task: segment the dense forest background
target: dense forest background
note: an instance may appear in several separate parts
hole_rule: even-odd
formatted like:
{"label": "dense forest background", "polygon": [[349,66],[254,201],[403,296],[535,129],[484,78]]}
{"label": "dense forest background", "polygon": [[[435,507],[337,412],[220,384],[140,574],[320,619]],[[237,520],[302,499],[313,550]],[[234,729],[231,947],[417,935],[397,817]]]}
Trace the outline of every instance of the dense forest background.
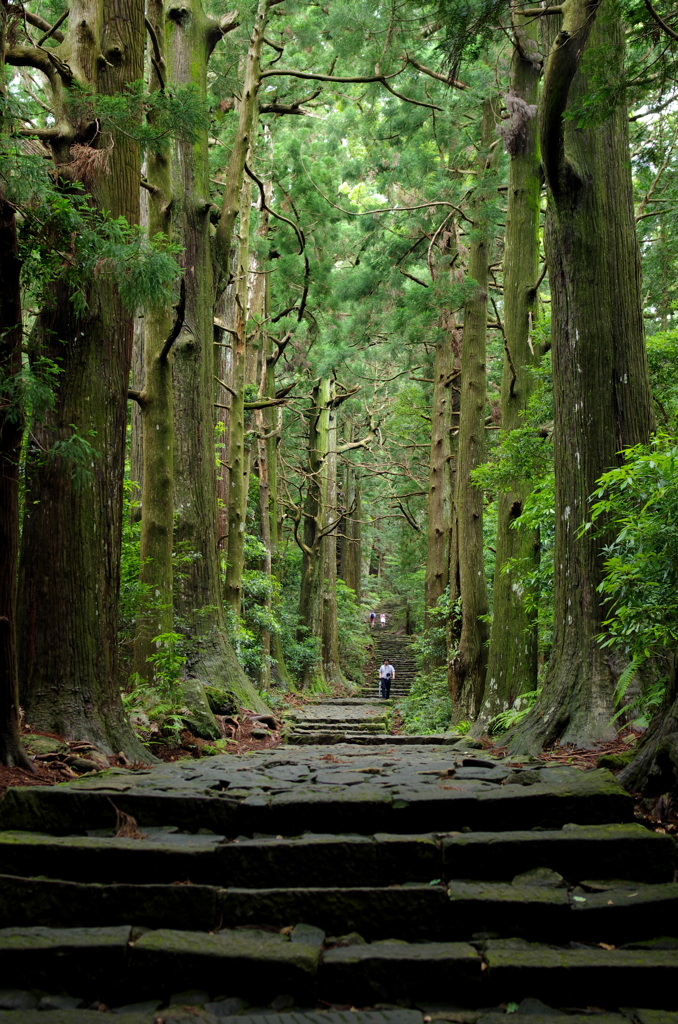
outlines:
{"label": "dense forest background", "polygon": [[586,747],[625,734],[641,737],[625,781],[663,792],[678,760],[675,649],[678,632],[678,327],[675,323],[678,219],[677,11],[634,0],[574,0],[534,7],[505,0],[244,1],[235,12],[198,0],[2,0],[0,110],[0,680],[3,763],[20,764],[19,705],[31,727],[148,761],[148,745],[187,726],[217,749],[228,748],[215,715],[279,708],[291,694],[350,691],[364,682],[369,610],[385,611],[390,629],[414,635],[420,675],[399,713],[409,731],[473,730],[530,753],[558,742]]}

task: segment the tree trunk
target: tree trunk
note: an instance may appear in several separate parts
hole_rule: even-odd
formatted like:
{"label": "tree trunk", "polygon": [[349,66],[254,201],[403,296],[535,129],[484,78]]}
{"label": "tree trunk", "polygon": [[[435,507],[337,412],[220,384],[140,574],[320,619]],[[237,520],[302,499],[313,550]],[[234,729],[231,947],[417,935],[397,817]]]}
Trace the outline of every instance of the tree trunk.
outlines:
{"label": "tree trunk", "polygon": [[[214,360],[213,356],[214,282],[210,248],[208,132],[203,130],[195,142],[174,142],[171,165],[172,193],[179,211],[173,216],[173,235],[184,246],[185,320],[173,349],[175,550],[180,558],[180,572],[175,573],[174,598],[175,613],[193,640],[186,691],[187,699],[204,724],[205,733],[216,735],[216,726],[205,702],[201,684],[217,687],[233,694],[237,702],[253,710],[265,710],[265,705],[243,672],[227,636],[219,565],[216,472],[214,452]],[[206,79],[209,54],[224,32],[235,26],[229,14],[219,24],[205,15],[198,0],[188,0],[180,5],[170,0],[166,8],[168,77],[173,86],[194,86],[206,103]]]}
{"label": "tree trunk", "polygon": [[[128,383],[132,349],[133,317],[123,307],[114,284],[99,278],[87,288],[87,310],[76,314],[66,281],[52,287],[37,322],[31,349],[33,358],[44,354],[59,361],[61,370],[54,406],[33,430],[34,441],[26,462],[26,503],[21,560],[20,665],[23,703],[31,726],[71,738],[92,740],[108,753],[124,750],[130,758],[147,756],[125,718],[119,692],[117,635],[122,503]],[[68,36],[55,52],[77,71],[77,84],[103,95],[117,95],[142,76],[144,20],[143,0],[111,0],[105,5],[89,0],[78,0],[71,5]],[[90,187],[95,207],[136,224],[139,213],[139,157],[137,143],[121,135],[110,152],[108,169]],[[65,133],[52,144],[62,179],[78,175],[77,170],[69,172],[70,148],[82,125],[68,122],[69,110],[60,85],[54,89],[55,119]],[[75,429],[97,452],[80,475],[63,455],[46,455],[56,442],[69,440]]]}
{"label": "tree trunk", "polygon": [[491,165],[490,147],[495,138],[493,113],[490,101],[485,99],[483,108],[476,195],[473,201],[473,227],[469,258],[469,275],[476,283],[475,292],[465,303],[461,361],[461,389],[455,499],[460,558],[459,575],[462,618],[458,651],[450,665],[449,684],[453,708],[453,721],[471,717],[478,713],[485,683],[487,624],[481,619],[489,612],[483,554],[483,492],[471,483],[471,473],[484,460],[485,446],[487,292],[492,240],[487,212],[487,179]]}
{"label": "tree trunk", "polygon": [[[324,452],[327,448],[326,428],[323,413],[329,399],[329,380],[325,379],[318,382],[313,389],[309,418],[308,461],[306,491],[302,513],[303,525],[303,540],[299,536],[298,525],[294,536],[302,550],[302,573],[300,593],[298,642],[302,642],[309,637],[322,637],[321,581],[320,575],[322,571],[321,544],[322,493],[320,477]],[[302,683],[305,689],[322,681],[322,668],[320,659],[306,666]]]}
{"label": "tree trunk", "polygon": [[[149,595],[149,605],[138,615],[134,651],[134,671],[150,684],[155,680],[154,666],[147,660],[156,650],[153,640],[156,636],[173,631],[173,411],[172,370],[169,347],[173,326],[171,310],[165,307],[148,309],[143,328],[143,388],[132,410],[138,408],[139,428],[143,458],[141,480],[142,508],[140,554],[141,565],[140,578]],[[153,190],[148,197],[148,231],[151,239],[161,232],[171,239],[171,204],[170,145],[163,140],[149,151],[147,157],[147,179]],[[147,0],[147,17],[154,30],[157,50],[150,88],[155,92],[164,86],[161,77],[166,73],[164,8],[162,0]]]}
{"label": "tree trunk", "polygon": [[362,551],[361,514],[361,494],[360,481],[354,466],[347,460],[345,467],[344,499],[346,507],[346,515],[344,522],[343,542],[341,552],[341,579],[354,591],[357,604],[361,603],[361,573]]}
{"label": "tree trunk", "polygon": [[321,627],[323,672],[326,682],[339,684],[344,682],[339,662],[337,619],[337,529],[341,522],[338,506],[337,467],[337,434],[338,404],[336,400],[336,385],[329,381],[326,408],[321,412],[325,422],[324,433],[326,444],[320,451],[324,456],[320,472],[321,500],[320,520],[322,535],[321,546],[322,578],[318,581],[321,588],[322,623]]}
{"label": "tree trunk", "polygon": [[427,555],[425,585],[425,629],[432,625],[430,613],[449,585],[450,553],[452,513],[452,419],[451,384],[454,373],[455,359],[450,337],[443,337],[436,346],[433,376],[433,392],[431,426],[431,444],[429,462]]}
{"label": "tree trunk", "polygon": [[232,338],[233,346],[233,369],[232,384],[234,392],[232,397],[229,421],[229,454],[228,461],[230,474],[228,508],[227,550],[225,580],[225,599],[237,620],[241,611],[247,505],[248,499],[250,456],[249,446],[245,444],[245,390],[247,379],[248,280],[250,265],[250,215],[252,183],[247,177],[242,184],[240,199],[240,211],[235,293],[235,334]]}
{"label": "tree trunk", "polygon": [[596,127],[579,128],[575,119],[564,120],[565,109],[580,109],[590,86],[578,63],[590,31],[590,46],[605,42],[605,65],[597,70],[596,89],[601,87],[600,74],[607,76],[608,95],[615,96],[623,74],[624,43],[620,19],[612,8],[603,3],[596,18],[597,4],[568,0],[562,32],[557,37],[546,69],[541,124],[541,150],[549,191],[546,248],[553,305],[554,436],[556,489],[555,586],[553,651],[540,704],[511,737],[512,750],[535,750],[557,741],[585,746],[614,737],[614,681],[606,657],[596,641],[606,614],[598,595],[605,538],[581,529],[588,518],[588,500],[601,473],[618,463],[621,446],[646,442],[653,421],[644,347],[639,256],[634,224],[626,110],[623,101]]}
{"label": "tree trunk", "polygon": [[[19,540],[19,509],[20,461],[24,420],[21,394],[16,395],[14,403],[9,398],[12,392],[9,388],[0,407],[0,764],[28,768],[28,761],[20,743],[16,622],[17,616],[17,575]],[[3,254],[0,264],[0,384],[9,384],[21,373],[22,321],[20,279],[21,267],[18,251],[15,210],[0,192],[0,250]],[[0,37],[0,71],[4,71],[4,31]],[[4,104],[6,98],[0,90],[0,103]]]}
{"label": "tree trunk", "polygon": [[[530,368],[538,363],[540,353],[536,352],[530,336],[538,307],[537,283],[538,276],[541,178],[536,111],[541,68],[535,57],[537,34],[537,19],[515,33],[510,90],[506,100],[513,117],[505,134],[505,143],[510,155],[504,258],[504,306],[505,350],[501,397],[501,428],[504,433],[519,428],[534,387]],[[520,515],[531,488],[527,480],[515,480],[511,490],[499,493],[495,568],[493,592],[493,616],[485,695],[474,731],[480,731],[499,713],[511,707],[519,694],[537,688],[537,631],[536,614],[526,609],[524,592],[503,569],[509,560],[519,561],[523,572],[538,568],[539,538],[537,531],[511,529],[512,523]]]}
{"label": "tree trunk", "polygon": [[670,676],[661,710],[655,717],[639,741],[635,758],[618,776],[619,782],[628,790],[632,792],[642,791],[647,797],[660,797],[666,793],[674,795],[678,785],[678,677],[676,657],[674,653]]}

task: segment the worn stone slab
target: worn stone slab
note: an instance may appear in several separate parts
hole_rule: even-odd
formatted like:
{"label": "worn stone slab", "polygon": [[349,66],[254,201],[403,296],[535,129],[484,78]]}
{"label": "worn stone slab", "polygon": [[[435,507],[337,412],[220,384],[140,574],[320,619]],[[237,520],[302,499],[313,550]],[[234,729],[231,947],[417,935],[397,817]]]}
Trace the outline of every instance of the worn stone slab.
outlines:
{"label": "worn stone slab", "polygon": [[419,1010],[399,1009],[360,1011],[339,1010],[314,1011],[294,1011],[283,1013],[239,1014],[237,1020],[238,1024],[423,1024],[423,1015]]}
{"label": "worn stone slab", "polygon": [[658,1008],[676,1006],[675,978],[678,967],[678,952],[637,952],[622,950],[605,950],[593,945],[584,949],[557,948],[526,943],[521,947],[516,940],[491,940],[486,945],[484,957],[487,964],[486,979],[491,1000],[520,1002],[529,995],[553,1004],[555,992],[560,1003],[565,997],[569,1006],[617,1007],[622,998],[627,1002],[631,993],[642,993],[644,1002]]}
{"label": "worn stone slab", "polygon": [[563,888],[527,886],[515,886],[508,884],[486,883],[479,884],[456,882],[448,884],[448,896],[451,910],[450,937],[469,937],[474,934],[487,933],[527,936],[538,939],[569,937],[571,931],[570,920],[571,914],[567,891]]}
{"label": "worn stone slab", "polygon": [[168,927],[191,930],[212,930],[217,924],[217,888],[197,885],[151,884],[102,884],[0,875],[0,929],[10,926],[64,928],[94,927],[103,922],[111,926],[123,924],[157,928]]}
{"label": "worn stone slab", "polygon": [[450,938],[450,903],[445,890],[442,886],[415,885],[384,888],[355,887],[346,888],[262,889],[258,890],[233,888],[224,890],[220,897],[220,907],[226,927],[266,925],[284,927],[298,921],[322,927],[325,932],[337,935],[355,931],[369,941],[393,937],[410,941]]}
{"label": "worn stone slab", "polygon": [[678,936],[678,883],[669,883],[661,885],[636,885],[632,887],[614,888],[604,892],[593,893],[577,890],[572,899],[574,922],[573,926],[578,938],[618,945],[634,940],[653,938],[660,932],[666,936]]}
{"label": "worn stone slab", "polygon": [[217,847],[216,854],[218,884],[244,887],[297,886],[340,885],[347,886],[388,884],[407,881],[427,881],[440,876],[440,851],[433,835],[398,836],[378,833],[374,836],[309,835],[294,839],[243,840]]}
{"label": "worn stone slab", "polygon": [[646,1009],[635,1010],[635,1014],[638,1024],[678,1024],[678,1012],[668,1012],[664,1010]]}
{"label": "worn stone slab", "polygon": [[562,1014],[555,1012],[547,1014],[535,1013],[523,1014],[519,1012],[513,1013],[508,1016],[502,1012],[494,1012],[480,1016],[477,1024],[631,1024],[629,1018],[616,1013],[574,1014]]}
{"label": "worn stone slab", "polygon": [[185,834],[137,840],[113,837],[59,836],[28,832],[1,832],[0,837],[0,873],[30,876],[44,874],[47,864],[53,877],[90,882],[130,881],[168,883],[189,879],[194,883],[219,881],[215,876],[215,848],[221,837],[194,836]]}
{"label": "worn stone slab", "polygon": [[249,929],[208,934],[161,929],[144,933],[135,942],[130,951],[129,983],[137,998],[165,997],[184,988],[204,988],[215,996],[228,990],[246,995],[256,993],[256,998],[268,1003],[279,993],[290,993],[298,1000],[313,1000],[321,951],[315,946],[290,942],[281,935]]}
{"label": "worn stone slab", "polygon": [[[606,769],[593,771],[567,783],[498,786],[490,781],[428,777],[418,770],[441,755],[420,745],[407,750],[396,750],[395,745],[385,751],[372,744],[368,757],[384,762],[390,755],[392,772],[383,764],[383,772],[361,784],[342,785],[338,763],[327,763],[328,753],[308,752],[309,774],[299,773],[298,781],[276,774],[284,765],[279,751],[270,752],[276,757],[253,756],[239,761],[226,754],[185,765],[163,765],[143,773],[106,773],[55,787],[10,788],[0,803],[0,826],[7,829],[26,829],[59,834],[112,827],[115,817],[114,805],[137,819],[140,827],[174,825],[193,832],[203,827],[228,836],[258,833],[297,835],[304,831],[350,831],[369,835],[376,830],[413,834],[428,831],[449,831],[469,827],[502,831],[535,826],[554,828],[573,820],[583,824],[630,820],[634,802]],[[360,757],[359,749],[341,744],[333,757],[337,762]],[[303,752],[289,751],[287,764],[293,766],[305,758]],[[451,751],[448,767],[454,767],[456,755]],[[336,770],[336,787],[330,780]]]}
{"label": "worn stone slab", "polygon": [[369,1005],[382,1000],[392,1001],[402,999],[430,1001],[448,999],[452,993],[461,1004],[471,1005],[478,999],[482,977],[480,957],[473,947],[464,943],[440,943],[432,942],[417,945],[390,943],[335,948],[325,952],[319,975],[318,996],[330,1002],[351,1002],[358,1005]]}
{"label": "worn stone slab", "polygon": [[[509,880],[525,870],[538,867],[550,867],[572,882],[591,876],[592,866],[604,877],[628,878],[649,883],[667,882],[673,879],[674,842],[670,837],[656,834],[635,823],[623,823],[540,831],[476,832],[448,837],[443,840],[443,863],[447,877],[462,878],[493,878],[499,880]],[[538,789],[536,785],[524,789],[528,793]]]}
{"label": "worn stone slab", "polygon": [[11,980],[15,988],[40,989],[46,992],[61,992],[65,988],[80,995],[89,1001],[109,995],[120,989],[123,984],[130,931],[128,926],[58,929],[43,927],[11,927],[0,929],[0,961],[3,977]]}
{"label": "worn stone slab", "polygon": [[[45,1017],[45,1011],[31,1010],[0,1011],[0,1024],[101,1024],[102,1015],[99,1011],[82,1009],[84,1010],[57,1010],[49,1011],[49,1016]],[[116,1024],[154,1024],[158,1014],[127,1013],[119,1015],[114,1018]]]}

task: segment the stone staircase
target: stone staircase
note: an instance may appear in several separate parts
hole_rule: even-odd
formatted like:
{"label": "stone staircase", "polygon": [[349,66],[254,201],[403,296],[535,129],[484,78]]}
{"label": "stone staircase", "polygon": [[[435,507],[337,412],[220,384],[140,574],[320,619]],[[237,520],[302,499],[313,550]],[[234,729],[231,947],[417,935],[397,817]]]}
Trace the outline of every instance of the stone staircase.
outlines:
{"label": "stone staircase", "polygon": [[[299,709],[288,710],[284,715],[286,741],[294,745],[352,743],[384,743],[399,745],[413,743],[432,742],[437,744],[455,741],[458,737],[412,737],[392,734],[390,730],[391,708],[396,701],[408,694],[416,672],[415,662],[411,652],[411,637],[394,634],[375,626],[371,632],[373,646],[370,661],[372,668],[371,677],[355,697],[319,698],[316,703],[310,703]],[[379,691],[378,668],[386,656],[395,665],[397,680],[391,685],[391,699],[382,699]]]}
{"label": "stone staircase", "polygon": [[394,666],[396,671],[396,678],[391,687],[391,699],[396,700],[408,695],[416,673],[415,661],[411,651],[412,637],[402,634],[395,634],[376,625],[371,631],[371,638],[373,642],[372,661],[374,665],[373,677],[364,688],[363,696],[379,696],[378,668],[386,656]]}
{"label": "stone staircase", "polygon": [[255,1024],[427,1024],[436,1020],[472,1024],[678,1024],[678,899],[673,838],[648,831],[633,819],[633,801],[606,770],[530,767],[477,754],[460,738],[452,745],[309,745],[169,764],[132,773],[117,769],[59,786],[9,789],[0,803],[0,986],[0,1023],[38,1024],[37,1005],[52,1011],[52,1024],[101,1021],[100,1010],[113,1007],[123,1024],[163,1022]]}

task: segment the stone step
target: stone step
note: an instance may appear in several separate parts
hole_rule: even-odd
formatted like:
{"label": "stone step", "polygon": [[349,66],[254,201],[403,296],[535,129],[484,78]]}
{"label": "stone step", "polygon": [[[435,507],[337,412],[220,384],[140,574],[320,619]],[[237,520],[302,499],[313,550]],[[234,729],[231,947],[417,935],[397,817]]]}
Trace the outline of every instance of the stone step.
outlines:
{"label": "stone step", "polygon": [[175,883],[85,883],[66,880],[0,875],[0,927],[21,926],[72,928],[127,924],[139,927],[211,932],[222,927],[257,927],[281,929],[301,921],[336,934],[356,932],[368,940],[445,941],[466,940],[483,933],[498,936],[522,936],[533,940],[562,942],[572,940],[618,945],[653,938],[660,920],[665,936],[673,936],[678,950],[678,883],[643,885],[611,881],[603,892],[592,893],[584,889],[569,890],[555,885],[535,885],[519,878],[512,883],[429,882],[387,886],[309,886],[265,888],[224,887]]}
{"label": "stone step", "polygon": [[[21,877],[49,875],[57,879],[85,882],[132,884],[166,884],[190,880],[194,886],[257,888],[308,886],[379,886],[436,880],[508,881],[528,871],[545,867],[560,874],[573,886],[587,881],[592,872],[604,879],[621,879],[652,886],[674,880],[674,840],[632,823],[566,828],[562,830],[495,833],[464,833],[442,836],[431,833],[408,835],[378,833],[371,835],[307,834],[298,838],[267,837],[224,842],[222,836],[193,835],[158,829],[139,839],[105,836],[61,836],[24,832],[0,832],[0,875]],[[576,909],[585,906],[590,915],[603,897],[583,891],[587,903],[576,901]],[[481,859],[477,851],[484,841],[495,854]]]}
{"label": "stone step", "polygon": [[[232,1005],[243,1001],[224,998],[204,1004],[195,1003],[201,994],[195,990],[186,994],[192,1001],[187,1007],[181,1004],[182,993],[176,993],[171,1004],[162,1009],[160,999],[150,1000],[135,1005],[143,1008],[133,1012],[124,1012],[124,1006],[114,1010],[114,1024],[155,1024],[166,1021],[170,1024],[217,1024],[226,1018],[230,1024],[423,1024],[423,1015],[420,1011],[403,1009],[359,1011],[341,1010],[297,1010],[286,1013],[278,1013],[253,1007],[247,1012],[238,1009],[237,1017],[233,1015]],[[83,1009],[50,1010],[49,1024],[102,1024],[100,1011]],[[0,1011],[0,1024],[46,1024],[42,1009],[20,1010]],[[597,1021],[596,1024],[629,1024],[619,1017],[609,1021]],[[23,992],[24,1001],[39,1003],[37,998],[31,999],[31,993]],[[209,999],[209,993],[203,993],[204,999]]]}
{"label": "stone step", "polygon": [[[534,827],[559,828],[569,822],[596,824],[631,821],[634,802],[606,769],[573,773],[570,782],[537,782],[531,785],[499,785],[493,781],[444,775],[453,761],[441,761],[428,772],[405,767],[398,776],[351,773],[322,761],[337,755],[320,754],[316,774],[308,776],[308,764],[290,764],[289,777],[252,768],[224,755],[193,762],[164,765],[147,772],[131,773],[109,772],[53,787],[9,788],[0,803],[0,829],[42,831],[65,834],[112,827],[117,809],[136,818],[140,828],[172,824],[188,832],[206,828],[223,835],[300,835],[303,831],[372,834],[377,831],[411,834],[432,831],[447,832],[464,828],[501,832]],[[358,736],[354,744],[370,743],[369,766],[378,763],[380,742],[395,749],[399,743],[416,742],[417,746],[401,755],[421,765],[433,764],[425,744],[460,743],[454,735],[439,737]],[[273,750],[259,764],[272,764],[283,755]],[[306,733],[295,738],[307,744],[310,738]],[[304,759],[319,756],[313,751],[303,755]]]}
{"label": "stone step", "polygon": [[448,1002],[451,996],[459,1006],[490,1006],[534,997],[552,1005],[555,993],[566,995],[567,1005],[575,1007],[614,1007],[632,1001],[660,1009],[675,1006],[675,983],[678,949],[605,949],[595,946],[576,948],[546,946],[515,939],[495,939],[476,944],[449,942],[359,944],[322,950],[316,943],[289,941],[287,936],[253,929],[226,930],[213,934],[162,929],[141,932],[122,926],[84,929],[0,928],[0,956],[5,974],[16,988],[75,992],[81,997],[120,1005],[127,1000],[168,999],[171,993],[199,988],[211,996],[222,995],[227,985],[233,994],[265,1005],[283,992],[304,1006],[316,1001],[355,1007],[398,1002]]}
{"label": "stone step", "polygon": [[459,741],[459,737],[445,734],[429,734],[421,736],[406,734],[387,735],[374,734],[369,737],[353,731],[337,732],[318,732],[301,734],[292,732],[287,738],[287,742],[293,745],[305,744],[318,745],[379,743],[393,746],[412,745],[454,745]]}

